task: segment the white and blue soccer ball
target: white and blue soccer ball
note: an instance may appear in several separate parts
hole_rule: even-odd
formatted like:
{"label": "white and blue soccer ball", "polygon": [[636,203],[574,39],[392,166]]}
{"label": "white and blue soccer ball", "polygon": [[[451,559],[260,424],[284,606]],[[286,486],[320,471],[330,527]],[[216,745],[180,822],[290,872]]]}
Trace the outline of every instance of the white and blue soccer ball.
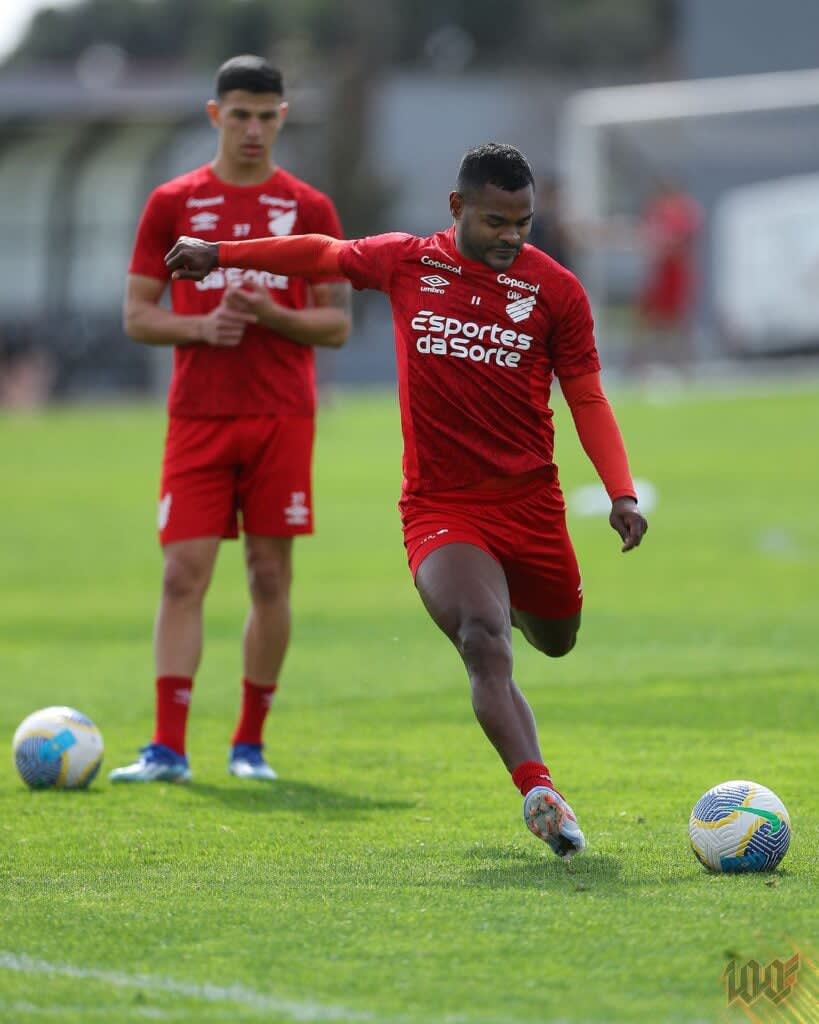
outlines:
{"label": "white and blue soccer ball", "polygon": [[698,860],[709,870],[728,873],[771,871],[780,863],[789,848],[791,832],[789,815],[783,803],[773,791],[754,782],[737,780],[723,783],[707,791],[694,806],[689,821],[689,836],[692,849]]}
{"label": "white and blue soccer ball", "polygon": [[15,765],[24,782],[31,788],[53,788],[74,789],[87,787],[99,771],[103,756],[103,741],[101,733],[91,719],[71,707],[55,706],[36,711],[23,720],[15,732],[12,743]]}

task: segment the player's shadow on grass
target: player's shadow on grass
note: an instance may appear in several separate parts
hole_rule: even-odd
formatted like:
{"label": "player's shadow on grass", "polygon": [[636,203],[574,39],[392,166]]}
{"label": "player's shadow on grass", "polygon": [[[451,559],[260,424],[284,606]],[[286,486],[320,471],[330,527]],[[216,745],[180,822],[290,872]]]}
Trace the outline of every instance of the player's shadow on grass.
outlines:
{"label": "player's shadow on grass", "polygon": [[511,888],[526,889],[544,888],[581,892],[594,889],[595,883],[607,883],[622,879],[622,866],[619,859],[608,854],[590,851],[568,862],[555,857],[546,849],[525,850],[506,847],[479,847],[469,856],[475,863],[467,868],[463,882],[466,886],[497,889]]}
{"label": "player's shadow on grass", "polygon": [[377,812],[406,810],[415,806],[414,802],[403,800],[375,799],[368,796],[294,780],[278,780],[271,783],[249,782],[220,785],[196,782],[189,783],[186,788],[190,793],[219,801],[236,811],[256,813],[274,813],[278,811],[289,811],[313,813],[320,809],[322,817],[345,819],[355,816]]}

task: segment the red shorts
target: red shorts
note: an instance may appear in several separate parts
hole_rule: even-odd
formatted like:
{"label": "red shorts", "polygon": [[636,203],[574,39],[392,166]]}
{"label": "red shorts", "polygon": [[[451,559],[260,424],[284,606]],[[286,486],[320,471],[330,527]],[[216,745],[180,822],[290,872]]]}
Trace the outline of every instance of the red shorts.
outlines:
{"label": "red shorts", "polygon": [[578,613],[582,605],[582,587],[578,565],[566,525],[563,495],[553,469],[547,468],[499,482],[497,487],[469,488],[402,498],[400,505],[405,543],[410,569],[414,577],[423,560],[434,550],[450,543],[467,543],[479,547],[499,562],[506,576],[512,608],[545,618],[564,618]]}
{"label": "red shorts", "polygon": [[240,514],[242,527],[247,534],[281,537],[312,533],[311,476],[314,423],[311,417],[278,417],[194,418],[170,416],[162,468],[158,523],[160,544],[208,536],[237,538]]}

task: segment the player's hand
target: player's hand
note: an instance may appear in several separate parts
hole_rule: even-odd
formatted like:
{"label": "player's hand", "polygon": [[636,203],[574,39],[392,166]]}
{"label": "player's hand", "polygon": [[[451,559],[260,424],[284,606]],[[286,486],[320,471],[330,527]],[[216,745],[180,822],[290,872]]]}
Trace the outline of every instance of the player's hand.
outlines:
{"label": "player's hand", "polygon": [[231,299],[239,289],[228,287],[225,291],[222,302],[202,319],[202,339],[205,343],[217,347],[235,347],[240,343],[247,325],[258,322],[256,315],[250,312],[232,307]]}
{"label": "player's hand", "polygon": [[267,322],[275,313],[275,303],[267,287],[255,281],[246,280],[242,282],[241,286],[226,295],[227,304],[233,309],[246,313],[251,313],[261,322]]}
{"label": "player's hand", "polygon": [[181,236],[167,254],[164,259],[167,267],[172,273],[172,278],[177,279],[203,280],[218,264],[218,243],[210,242],[188,236]]}
{"label": "player's hand", "polygon": [[623,497],[617,499],[613,502],[609,520],[611,526],[620,536],[623,542],[622,551],[626,552],[639,546],[648,528],[648,524],[638,507],[636,500],[629,497]]}

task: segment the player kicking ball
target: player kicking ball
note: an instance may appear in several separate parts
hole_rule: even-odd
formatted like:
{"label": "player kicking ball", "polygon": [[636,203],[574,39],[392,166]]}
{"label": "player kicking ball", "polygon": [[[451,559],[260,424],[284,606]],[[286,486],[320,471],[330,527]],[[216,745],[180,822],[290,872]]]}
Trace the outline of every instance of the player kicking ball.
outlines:
{"label": "player kicking ball", "polygon": [[454,225],[427,238],[395,232],[346,242],[317,234],[221,243],[181,237],[165,259],[174,278],[200,280],[219,265],[293,275],[342,274],[357,288],[379,289],[390,297],[393,313],[404,452],[400,510],[409,566],[427,612],[460,652],[469,677],[474,713],[523,796],[526,825],[563,859],[583,851],[586,843],[572,808],[555,787],[541,753],[533,711],[513,679],[512,626],[518,628],[531,645],[549,657],[563,657],[574,647],[581,618],[582,590],[579,570],[566,525],[565,505],[553,456],[554,433],[549,398],[553,376],[558,378],[581,440],[612,501],[610,520],[626,552],[639,545],[648,526],[640,511],[621,434],[602,388],[589,304],[582,286],[570,272],[527,242],[534,210],[534,177],[525,157],[513,147],[488,143],[465,154],[449,203]]}

